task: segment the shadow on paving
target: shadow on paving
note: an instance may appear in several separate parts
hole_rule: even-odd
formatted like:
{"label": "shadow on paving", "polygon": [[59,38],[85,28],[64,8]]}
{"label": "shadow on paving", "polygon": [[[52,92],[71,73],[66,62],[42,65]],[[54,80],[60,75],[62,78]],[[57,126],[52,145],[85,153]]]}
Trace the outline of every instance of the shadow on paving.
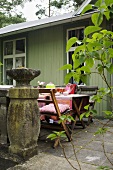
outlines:
{"label": "shadow on paving", "polygon": [[21,159],[17,157],[17,156],[9,154],[8,149],[8,145],[1,145],[0,143],[0,170],[6,170],[11,167],[13,167],[23,161],[21,160],[19,160]]}
{"label": "shadow on paving", "polygon": [[13,161],[3,158],[0,157],[0,170],[5,170],[16,165],[16,164],[18,164]]}

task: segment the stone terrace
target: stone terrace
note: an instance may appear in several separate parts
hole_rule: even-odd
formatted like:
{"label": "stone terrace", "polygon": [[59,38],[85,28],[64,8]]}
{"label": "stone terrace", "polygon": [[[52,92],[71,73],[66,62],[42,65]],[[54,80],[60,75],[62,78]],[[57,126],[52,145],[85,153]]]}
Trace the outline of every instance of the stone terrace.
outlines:
{"label": "stone terrace", "polygon": [[[111,170],[113,170],[113,121],[112,121],[106,126],[108,129],[107,133],[105,133],[103,137],[103,135],[94,135],[98,128],[103,126],[102,125],[100,121],[94,120],[94,123],[92,123],[84,129],[81,128],[83,127],[77,126],[74,130],[72,143],[65,140],[62,140],[62,144],[64,147],[66,155],[68,159],[75,168],[75,169],[82,170],[95,170],[100,166],[109,166]],[[49,169],[56,170],[73,170],[73,169],[64,157],[63,151],[59,145],[56,149],[52,149],[53,141],[50,140],[46,138],[51,132],[50,130],[46,129],[41,129],[40,137],[38,141],[38,148],[39,154],[31,158],[25,162],[24,162],[17,157],[11,156],[13,155],[8,154],[7,149],[2,146],[0,150],[0,170],[7,170],[5,169],[12,170],[51,170]],[[77,160],[76,158],[73,149],[73,144],[75,149]],[[107,120],[102,120],[102,123],[106,124]],[[79,161],[80,167],[78,164]],[[103,144],[104,142],[104,146],[103,148]],[[78,163],[77,161],[78,158]]]}

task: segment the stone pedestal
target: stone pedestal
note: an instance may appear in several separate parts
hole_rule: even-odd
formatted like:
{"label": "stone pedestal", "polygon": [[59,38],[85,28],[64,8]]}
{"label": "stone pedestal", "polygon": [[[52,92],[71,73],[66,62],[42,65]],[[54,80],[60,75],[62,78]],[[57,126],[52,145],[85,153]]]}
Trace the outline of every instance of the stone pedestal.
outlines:
{"label": "stone pedestal", "polygon": [[40,75],[40,70],[35,70],[27,68],[19,68],[15,69],[7,70],[7,75],[16,80],[16,87],[9,89],[9,93],[10,103],[8,108],[7,123],[7,127],[9,140],[10,144],[9,148],[9,152],[16,154],[24,159],[26,159],[37,154],[37,142],[40,130],[40,118],[38,105],[37,101],[38,95],[38,89],[31,86],[30,85],[30,81],[34,79],[36,77]]}
{"label": "stone pedestal", "polygon": [[10,104],[8,110],[8,125],[7,123],[8,129],[8,135],[10,143],[9,150],[10,152],[18,155],[24,158],[27,158],[37,154],[37,142],[40,130],[40,117],[37,103],[38,93],[38,89],[34,88],[29,88],[25,87],[21,88],[15,88],[17,87],[10,89],[9,92]]}
{"label": "stone pedestal", "polygon": [[8,141],[7,134],[7,114],[9,102],[8,91],[9,91],[9,87],[4,86],[6,87],[3,86],[5,85],[1,85],[0,88],[0,144],[7,144],[7,139]]}

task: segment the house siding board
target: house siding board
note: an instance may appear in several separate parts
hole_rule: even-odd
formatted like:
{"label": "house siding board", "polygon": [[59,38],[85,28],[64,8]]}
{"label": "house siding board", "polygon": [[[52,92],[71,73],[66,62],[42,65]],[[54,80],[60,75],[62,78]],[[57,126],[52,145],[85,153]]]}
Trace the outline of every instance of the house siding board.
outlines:
{"label": "house siding board", "polygon": [[[90,78],[89,83],[89,85],[96,86],[98,86],[98,88],[104,87],[102,88],[106,87],[106,85],[104,81],[102,80],[101,76],[95,73],[93,73]],[[103,115],[104,117],[104,115],[103,111],[108,109],[108,102],[106,102],[107,100],[106,96],[104,101],[103,99],[101,103],[96,103],[95,108],[98,112],[98,115],[102,117]],[[99,62],[97,62],[96,61],[95,66],[92,70],[92,72],[95,72],[95,68],[98,63],[99,65]],[[105,74],[106,78],[108,76],[106,72]]]}
{"label": "house siding board", "polygon": [[40,81],[44,81],[48,84],[51,80],[54,84],[60,84],[60,85],[64,83],[63,76],[63,72],[58,69],[64,64],[63,53],[63,35],[62,26],[58,26],[56,27],[52,27],[35,31],[34,32],[30,32],[28,38],[28,67],[38,69],[42,70],[41,71],[41,75],[37,78],[36,78],[32,81],[32,85],[37,85],[37,81],[40,80]]}

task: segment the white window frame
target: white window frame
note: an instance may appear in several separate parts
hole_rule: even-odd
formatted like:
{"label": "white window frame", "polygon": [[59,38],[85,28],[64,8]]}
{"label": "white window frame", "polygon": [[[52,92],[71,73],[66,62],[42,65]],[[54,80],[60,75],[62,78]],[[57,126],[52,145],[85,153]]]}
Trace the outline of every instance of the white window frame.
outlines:
{"label": "white window frame", "polygon": [[[67,41],[69,40],[68,37],[68,32],[72,30],[74,30],[85,29],[85,26],[80,26],[82,27],[76,27],[68,29],[67,30],[67,39],[66,37]],[[69,64],[69,52],[74,52],[74,51],[76,47],[75,45],[75,47],[71,47],[69,51],[67,53],[67,64]],[[69,73],[69,69],[67,69],[67,73]]]}
{"label": "white window frame", "polygon": [[[25,68],[26,66],[26,38],[24,37],[21,38],[8,40],[9,41],[4,41],[3,44],[3,82],[5,85],[5,67],[4,69],[5,59],[7,59],[12,58],[13,60],[13,68],[15,68],[15,64],[16,58],[24,57],[25,59]],[[22,40],[23,38],[25,41],[25,52],[24,53],[16,54],[16,49],[15,51],[16,47],[15,49],[16,45],[16,41],[18,40]],[[7,42],[11,42],[12,40],[13,44],[13,54],[11,55],[5,55],[4,53],[5,43]],[[13,85],[16,85],[16,83],[14,79],[13,81]]]}

